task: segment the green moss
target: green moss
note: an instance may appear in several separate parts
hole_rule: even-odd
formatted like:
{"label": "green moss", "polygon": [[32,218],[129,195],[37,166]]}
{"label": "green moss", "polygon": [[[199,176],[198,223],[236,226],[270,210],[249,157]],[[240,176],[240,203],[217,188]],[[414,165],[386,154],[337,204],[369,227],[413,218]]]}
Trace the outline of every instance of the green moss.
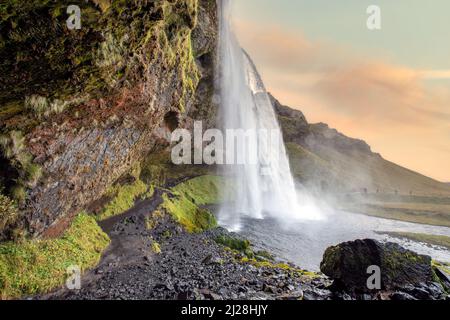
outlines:
{"label": "green moss", "polygon": [[441,279],[436,273],[438,268],[440,270],[439,271],[444,273],[448,276],[450,276],[450,263],[444,263],[433,260],[432,261],[432,269],[433,267],[432,273],[433,281],[437,283],[441,284],[442,288],[448,293],[450,293],[450,286],[448,286],[448,281],[447,283],[441,280]]}
{"label": "green moss", "polygon": [[3,169],[6,171],[13,172],[15,176],[6,178],[10,180],[5,183],[10,185],[9,190],[5,190],[5,192],[16,200],[20,202],[24,201],[26,197],[26,187],[35,187],[42,174],[41,168],[37,164],[33,163],[33,159],[26,149],[25,142],[25,138],[20,131],[13,130],[6,134],[0,135],[0,151],[5,159],[8,161],[8,168]]}
{"label": "green moss", "polygon": [[162,19],[154,23],[150,29],[148,30],[143,42],[145,44],[152,43],[156,43],[153,59],[161,61],[180,79],[180,87],[178,99],[179,103],[179,110],[184,113],[187,99],[194,94],[200,78],[200,74],[196,64],[191,41],[191,37],[192,31],[197,22],[197,16],[198,0],[179,0],[173,2],[167,1],[159,2],[162,13]]}
{"label": "green moss", "polygon": [[263,251],[259,251],[255,252],[255,255],[256,259],[261,259],[261,258],[272,261],[273,259],[274,261],[274,256],[270,253],[268,251],[262,250]]}
{"label": "green moss", "polygon": [[444,263],[433,260],[432,263],[432,264],[434,267],[438,267],[444,272],[448,275],[450,276],[450,263]]}
{"label": "green moss", "polygon": [[103,220],[108,218],[122,213],[128,210],[134,206],[136,200],[142,195],[146,194],[146,197],[151,196],[151,189],[144,183],[138,179],[134,183],[125,185],[118,185],[114,186],[108,190],[107,194],[113,195],[112,200],[107,204],[106,204],[101,213],[96,216],[97,220]]}
{"label": "green moss", "polygon": [[140,176],[140,179],[146,183],[159,187],[165,187],[170,181],[175,181],[189,177],[193,177],[211,174],[211,166],[193,165],[174,165],[171,160],[171,153],[166,151],[167,152],[155,152],[148,156],[141,166],[142,168]]}
{"label": "green moss", "polygon": [[163,204],[160,206],[173,216],[179,223],[185,227],[188,232],[198,232],[209,229],[217,225],[215,218],[208,210],[201,208],[202,205],[215,204],[220,202],[221,188],[225,188],[227,184],[226,180],[222,177],[206,175],[195,178],[180,184],[170,190],[172,194],[163,194]]}
{"label": "green moss", "polygon": [[242,263],[249,263],[253,265],[258,268],[266,268],[271,269],[282,270],[298,276],[300,276],[312,278],[316,277],[319,275],[317,273],[308,271],[293,267],[285,263],[275,263],[268,261],[257,261],[259,260],[252,258],[244,257],[240,259],[241,264]]}
{"label": "green moss", "polygon": [[162,252],[160,246],[158,242],[154,241],[153,241],[151,246],[153,253],[158,254],[160,254]]}
{"label": "green moss", "polygon": [[[162,70],[165,79],[179,79],[173,98],[178,102],[180,110],[184,110],[188,99],[193,96],[199,80],[199,73],[192,51],[191,34],[197,23],[198,0],[117,1],[103,0],[84,1],[80,0],[64,3],[47,0],[32,0],[24,2],[9,0],[0,5],[0,54],[3,58],[0,68],[2,74],[5,78],[6,87],[0,93],[0,119],[8,118],[19,113],[28,121],[16,122],[23,131],[26,122],[34,126],[40,122],[30,122],[32,113],[20,112],[29,108],[36,111],[38,118],[70,108],[79,106],[90,99],[113,93],[124,86],[129,86],[142,81],[149,70]],[[79,5],[82,11],[82,29],[75,31],[66,29],[67,16],[65,10],[69,4]]]}
{"label": "green moss", "polygon": [[11,102],[7,103],[0,108],[0,121],[5,121],[21,112],[24,108],[22,103],[15,101],[17,102]]}
{"label": "green moss", "polygon": [[17,221],[19,217],[19,214],[16,203],[12,200],[6,196],[5,196],[0,193],[0,230],[9,230]]}
{"label": "green moss", "polygon": [[250,241],[246,239],[241,239],[235,238],[228,236],[222,235],[215,238],[216,242],[225,246],[231,249],[243,252],[247,251],[250,247],[251,246]]}
{"label": "green moss", "polygon": [[83,272],[96,265],[101,257],[101,253],[109,245],[109,237],[103,233],[92,217],[82,213],[74,219],[69,229],[59,239],[43,240],[28,240],[18,243],[9,242],[0,244],[0,295],[1,299],[7,299],[47,292],[52,289],[65,283],[67,267],[75,265],[79,266]]}

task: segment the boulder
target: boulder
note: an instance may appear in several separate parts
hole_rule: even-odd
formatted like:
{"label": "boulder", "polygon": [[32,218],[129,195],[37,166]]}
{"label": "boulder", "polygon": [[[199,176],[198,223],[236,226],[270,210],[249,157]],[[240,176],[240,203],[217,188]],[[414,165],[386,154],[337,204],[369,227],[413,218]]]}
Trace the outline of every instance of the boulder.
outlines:
{"label": "boulder", "polygon": [[406,249],[395,243],[381,243],[375,240],[366,239],[342,243],[338,245],[330,247],[325,251],[320,267],[322,272],[334,280],[334,287],[355,293],[373,292],[374,290],[368,288],[367,282],[373,273],[367,271],[370,266],[376,266],[380,267],[381,285],[381,290],[395,290],[410,286],[417,287],[424,284],[430,284],[433,280],[433,273],[431,263],[431,259],[429,256],[421,255]]}

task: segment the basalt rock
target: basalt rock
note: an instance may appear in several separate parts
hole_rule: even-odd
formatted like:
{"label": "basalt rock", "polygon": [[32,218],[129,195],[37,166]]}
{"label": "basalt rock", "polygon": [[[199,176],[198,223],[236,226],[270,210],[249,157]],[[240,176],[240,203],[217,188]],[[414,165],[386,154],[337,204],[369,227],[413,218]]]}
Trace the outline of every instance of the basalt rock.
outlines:
{"label": "basalt rock", "polygon": [[[19,202],[21,217],[12,224],[1,223],[0,240],[4,240],[12,228],[19,228],[34,236],[53,236],[63,231],[74,215],[101,197],[114,182],[132,169],[148,155],[168,147],[171,131],[179,127],[190,128],[194,119],[203,119],[211,126],[214,118],[213,87],[215,53],[217,37],[216,0],[81,1],[32,1],[25,3],[13,2],[1,7],[0,64],[0,177],[0,192]],[[69,4],[79,5],[81,12],[81,30],[69,30],[66,25],[66,9]]]}
{"label": "basalt rock", "polygon": [[334,280],[334,289],[343,290],[353,293],[374,293],[374,291],[368,288],[367,281],[374,271],[368,273],[369,266],[379,266],[381,273],[381,290],[401,290],[404,288],[414,288],[413,291],[422,286],[429,286],[433,280],[433,273],[431,263],[431,258],[428,256],[420,255],[406,249],[395,243],[381,243],[375,240],[367,239],[347,242],[329,248],[325,251],[321,265],[321,271]]}

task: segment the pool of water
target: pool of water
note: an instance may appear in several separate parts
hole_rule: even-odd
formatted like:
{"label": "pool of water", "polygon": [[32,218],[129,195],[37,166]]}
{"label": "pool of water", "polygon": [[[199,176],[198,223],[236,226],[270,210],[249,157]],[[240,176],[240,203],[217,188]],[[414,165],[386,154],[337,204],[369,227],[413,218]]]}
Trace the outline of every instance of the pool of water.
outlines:
{"label": "pool of water", "polygon": [[256,248],[268,251],[285,260],[290,261],[303,268],[318,271],[323,254],[327,247],[343,242],[359,239],[370,238],[382,241],[389,241],[398,243],[404,247],[419,253],[429,255],[434,259],[444,262],[450,262],[450,251],[445,248],[393,237],[377,233],[384,232],[400,231],[450,236],[450,228],[418,224],[373,217],[346,212],[336,212],[319,220],[308,220],[291,222],[287,225],[279,223],[276,219],[265,219],[261,220],[249,219],[243,219],[241,228],[238,233],[250,240]]}

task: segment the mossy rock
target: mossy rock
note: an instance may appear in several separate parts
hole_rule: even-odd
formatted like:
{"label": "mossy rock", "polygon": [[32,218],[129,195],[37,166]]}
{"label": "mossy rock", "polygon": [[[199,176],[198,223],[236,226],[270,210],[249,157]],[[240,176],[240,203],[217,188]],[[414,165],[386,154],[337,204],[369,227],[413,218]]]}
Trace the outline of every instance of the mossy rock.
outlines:
{"label": "mossy rock", "polygon": [[322,272],[334,280],[337,287],[353,292],[361,293],[371,291],[367,285],[367,280],[371,275],[368,271],[369,266],[379,266],[381,273],[381,289],[386,290],[393,290],[409,286],[416,286],[429,283],[433,280],[433,275],[431,263],[431,259],[429,256],[421,255],[406,249],[395,243],[388,243],[384,244],[374,240],[366,239],[342,243],[336,246],[330,247],[325,251],[320,268]]}
{"label": "mossy rock", "polygon": [[219,236],[215,238],[216,243],[218,243],[227,247],[231,249],[243,252],[247,255],[251,252],[252,257],[254,253],[250,251],[251,244],[249,240],[245,239],[241,239],[229,236],[223,235]]}
{"label": "mossy rock", "polygon": [[175,220],[185,227],[188,232],[198,232],[210,229],[216,227],[217,223],[213,214],[202,206],[216,204],[222,201],[221,194],[221,190],[229,187],[229,183],[225,178],[217,176],[206,175],[191,179],[176,186],[170,189],[170,193],[163,195],[163,203],[160,207],[170,213]]}

